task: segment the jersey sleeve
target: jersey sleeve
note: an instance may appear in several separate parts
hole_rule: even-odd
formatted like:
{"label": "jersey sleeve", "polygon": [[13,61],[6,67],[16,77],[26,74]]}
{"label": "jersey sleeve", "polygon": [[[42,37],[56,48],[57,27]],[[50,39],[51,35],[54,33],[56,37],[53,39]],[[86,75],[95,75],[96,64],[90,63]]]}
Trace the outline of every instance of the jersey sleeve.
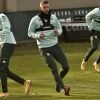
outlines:
{"label": "jersey sleeve", "polygon": [[95,17],[96,9],[94,9],[88,13],[85,17],[87,25],[89,30],[92,30],[92,26],[91,23],[92,21]]}
{"label": "jersey sleeve", "polygon": [[2,28],[0,32],[0,35],[4,35],[8,33],[10,33],[10,26],[11,28],[10,22],[7,16],[3,14],[2,15],[1,17],[0,15],[0,19]]}
{"label": "jersey sleeve", "polygon": [[58,35],[61,35],[62,33],[62,27],[57,17],[55,16],[56,23],[55,24],[55,28],[58,32]]}
{"label": "jersey sleeve", "polygon": [[38,34],[35,33],[36,27],[37,27],[36,22],[36,17],[33,17],[30,22],[29,24],[28,31],[28,36],[32,38],[38,39],[39,38]]}

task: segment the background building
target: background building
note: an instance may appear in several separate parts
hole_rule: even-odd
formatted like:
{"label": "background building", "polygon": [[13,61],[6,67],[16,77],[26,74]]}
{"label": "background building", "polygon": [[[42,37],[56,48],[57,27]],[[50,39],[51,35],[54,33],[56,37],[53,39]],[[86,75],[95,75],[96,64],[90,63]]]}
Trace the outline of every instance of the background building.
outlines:
{"label": "background building", "polygon": [[[4,11],[4,10],[8,12],[23,11],[38,10],[39,6],[39,4],[40,0],[0,0],[0,10]],[[50,3],[52,8],[55,9],[71,8],[76,8],[87,7],[91,7],[100,6],[100,0],[49,0]]]}

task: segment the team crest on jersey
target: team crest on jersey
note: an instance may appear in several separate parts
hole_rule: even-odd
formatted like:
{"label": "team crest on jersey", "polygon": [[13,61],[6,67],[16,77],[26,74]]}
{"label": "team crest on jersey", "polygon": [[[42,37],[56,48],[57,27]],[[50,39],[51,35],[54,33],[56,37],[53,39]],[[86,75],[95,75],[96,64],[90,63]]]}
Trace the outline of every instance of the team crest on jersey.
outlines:
{"label": "team crest on jersey", "polygon": [[99,37],[95,36],[93,37],[97,38]]}
{"label": "team crest on jersey", "polygon": [[49,20],[45,19],[43,20],[46,22]]}
{"label": "team crest on jersey", "polygon": [[5,64],[6,62],[6,60],[3,60],[2,63]]}
{"label": "team crest on jersey", "polygon": [[48,53],[45,55],[50,56],[50,53],[46,52]]}

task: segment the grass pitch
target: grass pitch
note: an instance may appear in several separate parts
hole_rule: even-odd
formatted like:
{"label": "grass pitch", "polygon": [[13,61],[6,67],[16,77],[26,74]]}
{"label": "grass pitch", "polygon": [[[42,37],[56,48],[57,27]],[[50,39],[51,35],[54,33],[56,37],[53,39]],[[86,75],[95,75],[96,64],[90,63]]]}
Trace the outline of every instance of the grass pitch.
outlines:
{"label": "grass pitch", "polygon": [[[52,75],[49,69],[42,60],[38,50],[36,46],[32,45],[26,46],[16,47],[16,49],[12,58],[11,59],[10,66],[9,66],[12,71],[25,78],[25,79],[29,79],[32,80],[32,87],[29,96],[25,96],[24,93],[24,87],[21,85],[9,79],[8,82],[8,84],[10,96],[5,98],[0,98],[0,100],[100,100],[100,73],[98,73],[94,71],[94,67],[92,65],[96,58],[99,53],[100,55],[100,48],[96,51],[90,59],[89,58],[87,70],[83,72],[83,71],[80,70],[80,66],[81,62],[87,51],[90,46],[90,44],[88,43],[63,43],[61,44],[60,44],[67,57],[70,67],[69,73],[66,76],[63,80],[65,84],[71,87],[70,96],[64,96],[63,93],[56,93],[55,88],[55,83]],[[60,70],[60,66],[57,62],[58,66],[59,71]]]}

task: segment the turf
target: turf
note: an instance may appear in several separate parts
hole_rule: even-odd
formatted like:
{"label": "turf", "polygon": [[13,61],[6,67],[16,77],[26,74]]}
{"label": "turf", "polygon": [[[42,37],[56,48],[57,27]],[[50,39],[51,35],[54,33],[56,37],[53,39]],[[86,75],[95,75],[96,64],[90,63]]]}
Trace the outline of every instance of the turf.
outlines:
{"label": "turf", "polygon": [[[100,48],[96,51],[90,59],[88,63],[88,65],[87,70],[83,72],[83,71],[80,70],[80,65],[82,60],[88,49],[90,45],[89,43],[63,43],[61,44],[60,44],[67,57],[70,67],[69,73],[68,74],[63,80],[65,84],[71,87],[71,89],[70,96],[64,96],[63,93],[56,93],[55,88],[55,83],[52,75],[49,69],[45,64],[41,58],[41,57],[39,54],[39,52],[36,46],[32,45],[22,46],[17,46],[14,53],[13,57],[11,59],[10,66],[9,66],[12,71],[25,78],[25,79],[29,79],[32,80],[32,87],[29,96],[24,96],[24,87],[21,85],[9,79],[8,82],[8,84],[10,96],[5,98],[0,98],[0,100],[100,100],[100,73],[95,72],[93,67],[92,65],[96,58],[99,53],[100,55]],[[58,66],[59,71],[60,70],[60,66],[57,62]]]}

